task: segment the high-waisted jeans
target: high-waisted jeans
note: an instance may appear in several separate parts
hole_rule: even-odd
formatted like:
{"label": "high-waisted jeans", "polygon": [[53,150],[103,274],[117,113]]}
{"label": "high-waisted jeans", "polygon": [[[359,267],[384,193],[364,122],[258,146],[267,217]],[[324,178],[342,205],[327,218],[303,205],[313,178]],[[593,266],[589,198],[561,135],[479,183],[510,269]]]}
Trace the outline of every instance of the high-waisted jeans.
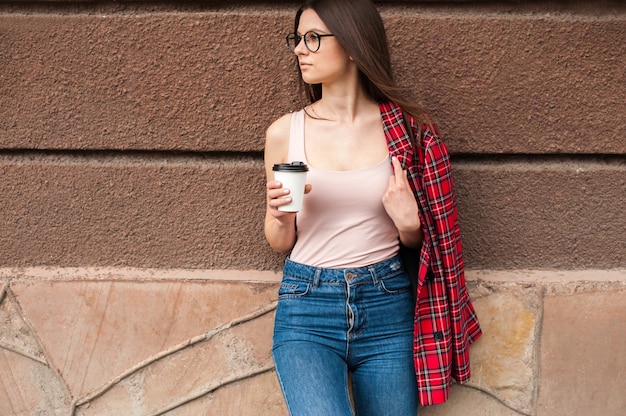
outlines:
{"label": "high-waisted jeans", "polygon": [[[329,269],[313,267],[286,260],[274,327],[273,354],[279,381],[291,416],[347,416],[355,414],[359,416],[416,416],[418,408],[417,386],[413,361],[413,303],[409,280],[398,256],[367,267],[344,269]],[[353,412],[349,391],[349,373],[351,377]]]}

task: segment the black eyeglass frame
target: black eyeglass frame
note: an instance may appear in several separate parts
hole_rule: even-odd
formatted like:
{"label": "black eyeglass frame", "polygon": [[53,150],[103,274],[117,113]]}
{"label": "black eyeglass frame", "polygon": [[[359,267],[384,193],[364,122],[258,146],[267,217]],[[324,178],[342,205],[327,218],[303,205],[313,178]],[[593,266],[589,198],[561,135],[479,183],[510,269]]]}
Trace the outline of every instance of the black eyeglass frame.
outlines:
{"label": "black eyeglass frame", "polygon": [[[291,52],[295,52],[295,48],[299,45],[303,38],[305,46],[310,52],[314,53],[318,51],[321,45],[321,38],[325,37],[336,36],[333,34],[320,34],[314,31],[309,31],[301,36],[296,33],[289,33],[286,37],[287,46]],[[309,34],[314,34],[319,38],[317,48],[314,50],[310,48],[308,44],[306,39]],[[295,43],[292,48],[292,44],[290,43],[290,39],[294,39]]]}

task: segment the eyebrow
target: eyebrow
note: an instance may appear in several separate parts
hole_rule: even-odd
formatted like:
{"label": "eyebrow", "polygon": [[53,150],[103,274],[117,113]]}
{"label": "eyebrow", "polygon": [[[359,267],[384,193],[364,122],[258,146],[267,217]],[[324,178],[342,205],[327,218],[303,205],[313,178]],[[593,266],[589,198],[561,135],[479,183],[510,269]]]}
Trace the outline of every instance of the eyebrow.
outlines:
{"label": "eyebrow", "polygon": [[[304,34],[310,32],[315,32],[319,34],[324,34],[331,33],[324,30],[316,28],[312,28],[310,29],[305,31]],[[296,33],[300,36],[304,35],[302,33],[298,32]]]}

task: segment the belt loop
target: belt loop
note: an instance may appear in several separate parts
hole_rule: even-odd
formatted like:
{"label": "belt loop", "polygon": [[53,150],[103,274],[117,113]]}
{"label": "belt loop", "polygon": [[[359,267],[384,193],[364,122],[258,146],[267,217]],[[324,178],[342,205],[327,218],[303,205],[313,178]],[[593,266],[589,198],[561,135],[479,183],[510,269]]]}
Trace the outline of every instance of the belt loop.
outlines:
{"label": "belt loop", "polygon": [[376,267],[373,265],[369,265],[371,266],[367,266],[372,279],[373,286],[374,285],[378,285],[378,279],[376,271]]}
{"label": "belt loop", "polygon": [[322,272],[322,268],[316,268],[315,270],[314,277],[312,285],[316,288],[319,286],[320,278]]}

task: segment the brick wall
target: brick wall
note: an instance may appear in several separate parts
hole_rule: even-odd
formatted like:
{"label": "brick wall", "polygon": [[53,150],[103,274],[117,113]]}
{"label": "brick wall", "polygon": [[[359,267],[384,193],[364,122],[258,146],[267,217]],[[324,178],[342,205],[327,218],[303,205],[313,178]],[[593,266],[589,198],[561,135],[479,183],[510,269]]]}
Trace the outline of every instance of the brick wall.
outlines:
{"label": "brick wall", "polygon": [[[0,413],[11,415],[285,414],[269,353],[275,291],[283,258],[271,251],[263,239],[264,179],[262,160],[264,129],[277,117],[299,107],[292,56],[283,44],[297,5],[289,2],[0,2],[0,375]],[[485,414],[501,415],[622,414],[626,407],[619,370],[626,365],[626,238],[626,157],[626,4],[616,1],[380,2],[380,8],[390,37],[397,78],[437,119],[452,153],[470,289],[486,334],[473,346],[473,380],[469,387],[455,386],[449,404],[423,410],[424,415]]]}

